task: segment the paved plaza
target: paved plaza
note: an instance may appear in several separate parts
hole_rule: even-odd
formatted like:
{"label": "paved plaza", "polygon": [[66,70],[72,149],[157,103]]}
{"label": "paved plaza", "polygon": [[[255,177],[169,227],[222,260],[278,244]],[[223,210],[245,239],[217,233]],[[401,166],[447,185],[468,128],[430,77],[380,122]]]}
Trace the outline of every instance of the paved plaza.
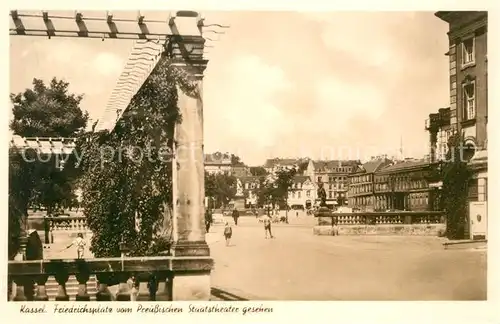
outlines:
{"label": "paved plaza", "polygon": [[280,224],[273,227],[276,239],[265,239],[263,226],[259,224],[255,218],[241,217],[239,226],[233,226],[233,239],[230,247],[225,247],[221,225],[213,226],[207,237],[215,263],[215,268],[212,274],[213,299],[238,300],[407,300],[486,300],[486,251],[469,249],[463,250],[444,250],[442,246],[443,239],[431,237],[334,236],[313,236],[310,219],[294,220],[290,219],[291,225]]}

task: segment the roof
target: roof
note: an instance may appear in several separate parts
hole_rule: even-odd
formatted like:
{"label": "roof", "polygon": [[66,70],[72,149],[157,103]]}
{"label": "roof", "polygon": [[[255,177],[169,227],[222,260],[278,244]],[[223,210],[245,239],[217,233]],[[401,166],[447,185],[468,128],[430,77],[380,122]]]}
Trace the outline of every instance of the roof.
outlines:
{"label": "roof", "polygon": [[274,158],[272,159],[267,159],[264,165],[265,168],[271,168],[277,166],[291,166],[298,165],[305,161],[302,159],[288,159]]}
{"label": "roof", "polygon": [[236,177],[243,183],[248,183],[255,182],[259,182],[261,178],[266,178],[263,176],[244,176],[242,177]]}
{"label": "roof", "polygon": [[381,158],[383,159],[377,159],[371,160],[363,164],[360,169],[361,172],[369,173],[373,173],[377,171],[384,166],[392,162],[392,161],[386,158]]}
{"label": "roof", "polygon": [[210,154],[206,154],[204,155],[205,161],[204,160],[205,165],[222,165],[220,164],[227,165],[231,165],[231,156],[228,154],[216,153],[212,153]]}
{"label": "roof", "polygon": [[448,23],[450,23],[462,17],[466,17],[468,16],[472,18],[477,15],[479,14],[483,14],[487,15],[487,11],[436,11],[434,15],[440,19]]}
{"label": "roof", "polygon": [[76,138],[45,138],[29,137],[25,138],[17,135],[14,135],[9,143],[9,148],[14,148],[26,150],[27,149],[33,149],[44,154],[71,154],[76,146]]}
{"label": "roof", "polygon": [[312,161],[315,170],[323,170],[328,171],[338,167],[355,166],[356,166],[360,165],[360,161],[356,160],[315,160],[317,161]]}
{"label": "roof", "polygon": [[379,171],[384,173],[388,172],[392,172],[403,171],[408,169],[412,169],[421,167],[430,166],[429,160],[425,159],[420,159],[418,160],[407,160],[390,165],[386,167],[380,169]]}
{"label": "roof", "polygon": [[309,180],[309,181],[311,180],[309,176],[301,175],[295,175],[293,179],[295,183],[303,183]]}

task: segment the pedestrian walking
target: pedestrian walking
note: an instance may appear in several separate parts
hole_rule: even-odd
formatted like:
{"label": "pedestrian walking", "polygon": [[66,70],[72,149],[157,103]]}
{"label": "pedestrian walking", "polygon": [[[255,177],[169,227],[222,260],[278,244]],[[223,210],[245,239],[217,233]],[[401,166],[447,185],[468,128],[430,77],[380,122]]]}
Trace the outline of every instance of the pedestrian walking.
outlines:
{"label": "pedestrian walking", "polygon": [[268,237],[268,232],[270,238],[274,238],[273,234],[272,236],[271,225],[271,218],[267,215],[265,215],[263,223],[264,223],[265,235],[266,240]]}
{"label": "pedestrian walking", "polygon": [[83,234],[78,232],[77,237],[71,244],[66,247],[66,249],[68,249],[73,246],[76,246],[77,250],[77,259],[83,259],[84,255],[84,251],[85,249],[86,243],[83,237]]}
{"label": "pedestrian walking", "polygon": [[205,219],[206,233],[209,233],[210,228],[213,221],[212,211],[208,208],[207,207],[205,214]]}
{"label": "pedestrian walking", "polygon": [[138,284],[139,284],[135,275],[133,275],[127,280],[127,284],[130,292],[131,297],[131,301],[137,301],[138,289]]}
{"label": "pedestrian walking", "polygon": [[237,227],[238,224],[239,212],[235,207],[232,213],[232,215],[234,222],[234,223]]}
{"label": "pedestrian walking", "polygon": [[226,243],[226,246],[229,246],[232,235],[232,228],[227,221],[225,224],[224,233],[224,235]]}

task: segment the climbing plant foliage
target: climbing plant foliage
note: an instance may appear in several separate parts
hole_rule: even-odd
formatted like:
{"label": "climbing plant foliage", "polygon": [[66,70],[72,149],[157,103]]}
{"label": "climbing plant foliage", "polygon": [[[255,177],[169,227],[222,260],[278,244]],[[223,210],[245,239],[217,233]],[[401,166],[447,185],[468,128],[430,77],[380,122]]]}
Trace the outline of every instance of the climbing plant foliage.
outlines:
{"label": "climbing plant foliage", "polygon": [[463,239],[465,234],[465,227],[467,218],[468,183],[471,173],[467,164],[464,158],[464,153],[463,137],[458,134],[454,134],[450,139],[448,143],[448,149],[447,157],[442,169],[443,177],[442,203],[446,214],[447,225],[446,232],[446,236],[450,239]]}
{"label": "climbing plant foliage", "polygon": [[96,257],[111,257],[120,255],[122,241],[126,245],[132,255],[150,255],[166,250],[171,236],[172,167],[171,154],[174,141],[174,126],[182,120],[177,104],[178,88],[192,96],[197,96],[196,85],[190,82],[180,69],[171,65],[168,59],[162,58],[149,77],[131,101],[127,109],[112,132],[105,131],[88,133],[78,141],[78,155],[82,157],[80,167],[83,171],[80,184],[83,194],[83,208],[89,228],[93,233],[91,244],[91,250]]}

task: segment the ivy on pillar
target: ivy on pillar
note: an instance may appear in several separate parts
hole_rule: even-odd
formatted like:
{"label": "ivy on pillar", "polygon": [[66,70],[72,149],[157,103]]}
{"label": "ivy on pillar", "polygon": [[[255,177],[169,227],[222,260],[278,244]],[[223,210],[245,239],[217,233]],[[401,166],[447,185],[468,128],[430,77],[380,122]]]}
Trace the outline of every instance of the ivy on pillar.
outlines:
{"label": "ivy on pillar", "polygon": [[170,54],[172,62],[190,83],[189,87],[179,86],[178,103],[182,118],[182,122],[175,127],[175,161],[178,167],[174,169],[174,242],[172,250],[174,256],[209,256],[209,249],[205,240],[204,223],[205,208],[204,203],[205,190],[204,185],[203,121],[203,101],[202,97],[203,85],[203,73],[206,68],[208,60],[203,59],[204,39],[200,36],[189,36],[173,35],[170,41]]}

